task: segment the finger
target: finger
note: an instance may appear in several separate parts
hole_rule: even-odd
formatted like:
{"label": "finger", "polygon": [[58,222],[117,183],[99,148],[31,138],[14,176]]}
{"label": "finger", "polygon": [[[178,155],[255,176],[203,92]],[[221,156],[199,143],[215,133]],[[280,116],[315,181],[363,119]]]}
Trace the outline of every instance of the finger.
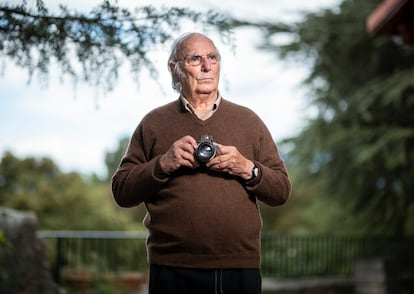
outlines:
{"label": "finger", "polygon": [[214,158],[205,165],[208,167],[217,170],[222,170],[226,168],[227,166],[226,161],[227,163],[227,156],[225,155],[219,155]]}
{"label": "finger", "polygon": [[194,156],[194,151],[192,152],[184,152],[181,156],[183,160],[188,162],[193,166],[195,166],[196,160]]}
{"label": "finger", "polygon": [[195,147],[190,143],[187,142],[181,145],[181,150],[182,150],[187,153],[188,153],[192,156],[194,155],[194,151],[196,147]]}
{"label": "finger", "polygon": [[197,144],[197,142],[192,136],[188,135],[185,136],[179,140],[184,143],[189,144],[194,148],[196,148]]}
{"label": "finger", "polygon": [[194,168],[193,169],[198,167],[198,164],[197,166],[196,162],[191,161],[187,160],[183,160],[181,163],[181,166],[185,166],[190,168]]}

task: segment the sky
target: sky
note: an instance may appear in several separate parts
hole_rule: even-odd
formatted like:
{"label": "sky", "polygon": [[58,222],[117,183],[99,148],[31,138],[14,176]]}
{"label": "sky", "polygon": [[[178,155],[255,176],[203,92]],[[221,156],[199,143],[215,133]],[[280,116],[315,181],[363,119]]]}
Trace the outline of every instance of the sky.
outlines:
{"label": "sky", "polygon": [[[170,43],[167,47],[151,52],[150,57],[159,72],[159,79],[158,83],[151,79],[145,71],[141,74],[138,86],[130,75],[127,68],[122,68],[118,83],[113,91],[105,95],[97,94],[96,89],[81,83],[75,89],[70,81],[62,82],[52,68],[48,82],[39,80],[35,75],[29,84],[27,70],[19,68],[0,57],[3,74],[0,77],[0,158],[6,150],[21,158],[30,156],[51,158],[65,172],[75,171],[87,174],[95,173],[104,177],[106,172],[104,161],[105,153],[116,149],[121,138],[130,136],[144,115],[154,108],[176,99],[179,95],[171,89],[171,79],[166,66]],[[309,112],[306,96],[306,90],[301,83],[309,69],[304,65],[279,60],[276,55],[256,49],[260,41],[260,33],[251,29],[236,30],[236,47],[232,49],[221,42],[218,35],[211,34],[222,56],[220,91],[224,98],[250,108],[260,116],[267,126],[276,142],[296,134],[303,126]],[[332,8],[338,5],[338,0],[292,0],[286,1],[264,0],[248,1],[234,0],[218,1],[210,0],[176,1],[160,0],[137,1],[117,0],[120,5],[130,7],[148,4],[156,6],[167,6],[188,7],[198,11],[213,9],[240,17],[254,20],[283,21],[293,21],[300,20],[300,11],[317,11],[324,8]],[[80,11],[88,11],[101,1],[67,0],[45,0],[46,7],[53,11],[62,2],[72,9]],[[187,27],[176,35],[190,31],[202,31],[197,26]],[[9,0],[8,3],[21,2],[16,0]],[[29,4],[35,0],[26,0]]]}

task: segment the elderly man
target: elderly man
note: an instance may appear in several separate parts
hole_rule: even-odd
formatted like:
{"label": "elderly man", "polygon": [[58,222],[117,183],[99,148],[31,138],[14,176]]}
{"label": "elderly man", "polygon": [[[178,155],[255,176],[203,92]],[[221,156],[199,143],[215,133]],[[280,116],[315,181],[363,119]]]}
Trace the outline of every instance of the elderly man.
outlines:
{"label": "elderly man", "polygon": [[262,225],[257,200],[272,206],[281,205],[287,200],[291,188],[286,169],[275,144],[267,128],[254,112],[242,106],[237,105],[221,97],[218,89],[221,57],[213,41],[206,36],[198,33],[190,33],[182,36],[174,43],[168,63],[173,86],[180,94],[178,99],[152,111],[144,117],[133,134],[126,153],[112,179],[113,196],[120,206],[129,207],[144,203],[148,213],[143,221],[149,232],[147,246],[150,269],[149,294],[187,294],[214,293],[255,294],[261,292],[260,262],[260,233]]}

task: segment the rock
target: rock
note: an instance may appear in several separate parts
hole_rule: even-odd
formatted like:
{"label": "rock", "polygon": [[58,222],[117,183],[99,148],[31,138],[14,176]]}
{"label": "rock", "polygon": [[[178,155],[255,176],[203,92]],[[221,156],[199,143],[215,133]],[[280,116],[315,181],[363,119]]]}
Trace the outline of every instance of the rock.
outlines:
{"label": "rock", "polygon": [[397,262],[391,258],[380,257],[380,258],[365,259],[357,260],[354,265],[354,273],[353,273],[356,286],[356,294],[369,294],[373,293],[378,294],[389,294],[400,293],[399,276],[399,267]]}
{"label": "rock", "polygon": [[0,293],[5,293],[34,294],[38,293],[45,294],[52,294],[59,293],[59,288],[53,281],[47,266],[46,247],[42,240],[37,237],[36,233],[38,222],[35,214],[31,212],[24,212],[0,207]]}

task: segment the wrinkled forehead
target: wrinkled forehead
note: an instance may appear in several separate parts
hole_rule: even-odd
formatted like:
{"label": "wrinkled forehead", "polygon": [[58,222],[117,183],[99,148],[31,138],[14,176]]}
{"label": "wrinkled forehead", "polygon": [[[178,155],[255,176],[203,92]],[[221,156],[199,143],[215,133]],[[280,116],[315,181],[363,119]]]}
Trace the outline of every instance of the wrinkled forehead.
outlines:
{"label": "wrinkled forehead", "polygon": [[197,34],[195,34],[190,36],[185,40],[183,42],[179,49],[178,47],[179,53],[181,55],[191,55],[195,54],[200,55],[205,55],[209,53],[214,53],[217,51],[215,46],[212,40],[207,37],[203,35]]}

